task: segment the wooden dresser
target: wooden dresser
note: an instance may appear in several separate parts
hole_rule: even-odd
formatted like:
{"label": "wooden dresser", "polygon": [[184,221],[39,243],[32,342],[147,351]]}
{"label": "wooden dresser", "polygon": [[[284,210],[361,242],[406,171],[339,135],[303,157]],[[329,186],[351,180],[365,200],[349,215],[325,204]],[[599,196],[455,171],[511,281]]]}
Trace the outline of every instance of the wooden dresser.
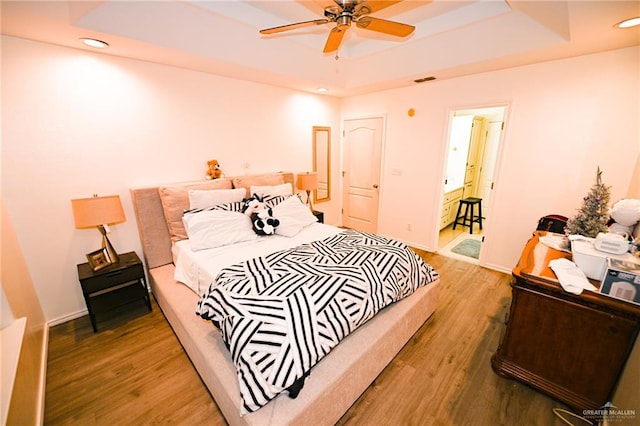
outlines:
{"label": "wooden dresser", "polygon": [[635,341],[640,327],[640,306],[588,291],[575,295],[564,291],[548,265],[551,260],[562,257],[571,258],[571,254],[555,250],[539,242],[539,236],[546,232],[537,231],[525,246],[518,265],[513,269],[512,300],[503,338],[492,360],[492,367],[497,374],[523,382],[564,403],[579,413],[586,409],[599,409],[612,398],[619,377]]}

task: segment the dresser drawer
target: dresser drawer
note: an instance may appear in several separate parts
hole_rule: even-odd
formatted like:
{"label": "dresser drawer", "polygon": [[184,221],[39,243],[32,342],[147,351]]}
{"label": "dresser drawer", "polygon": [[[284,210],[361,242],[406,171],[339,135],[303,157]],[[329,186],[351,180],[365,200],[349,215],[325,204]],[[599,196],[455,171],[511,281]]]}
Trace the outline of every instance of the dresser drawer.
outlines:
{"label": "dresser drawer", "polygon": [[440,229],[442,229],[446,227],[450,222],[448,217],[442,217],[441,220],[440,225]]}
{"label": "dresser drawer", "polygon": [[138,264],[122,269],[117,270],[93,277],[82,279],[82,289],[85,294],[90,294],[114,286],[118,284],[141,279],[144,277],[144,273],[142,264]]}
{"label": "dresser drawer", "polygon": [[443,206],[441,217],[444,218],[448,218],[450,214],[451,206],[450,204],[447,204]]}

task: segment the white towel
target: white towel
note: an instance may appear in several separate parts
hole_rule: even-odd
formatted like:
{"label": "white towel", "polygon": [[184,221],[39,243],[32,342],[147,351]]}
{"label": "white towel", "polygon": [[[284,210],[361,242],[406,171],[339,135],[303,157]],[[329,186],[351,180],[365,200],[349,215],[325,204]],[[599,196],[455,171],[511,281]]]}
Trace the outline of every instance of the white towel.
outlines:
{"label": "white towel", "polygon": [[550,233],[544,236],[540,236],[539,239],[540,242],[547,246],[557,250],[566,252],[571,253],[571,250],[569,248],[569,240],[566,236],[553,234]]}
{"label": "white towel", "polygon": [[563,289],[568,292],[579,295],[585,289],[592,291],[596,291],[598,289],[589,282],[584,272],[578,268],[575,263],[565,258],[561,258],[550,261],[549,265],[558,278]]}

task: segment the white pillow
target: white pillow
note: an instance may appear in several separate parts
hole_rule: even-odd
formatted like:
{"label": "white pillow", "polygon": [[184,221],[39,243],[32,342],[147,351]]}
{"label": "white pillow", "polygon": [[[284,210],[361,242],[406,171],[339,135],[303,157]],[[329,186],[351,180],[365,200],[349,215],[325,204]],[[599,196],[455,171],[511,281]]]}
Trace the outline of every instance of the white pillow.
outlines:
{"label": "white pillow", "polygon": [[235,202],[242,201],[245,195],[245,191],[242,187],[238,189],[229,189],[207,190],[188,190],[190,209],[199,209],[216,206],[217,205]]}
{"label": "white pillow", "polygon": [[253,230],[250,217],[242,213],[238,212],[219,210],[207,210],[196,213],[183,215],[183,220],[187,234],[189,238],[191,249],[195,251],[211,248],[257,239],[258,237]]}
{"label": "white pillow", "polygon": [[293,189],[291,183],[286,183],[282,184],[269,186],[250,186],[250,196],[256,194],[262,197],[266,195],[273,196],[277,196],[281,195],[285,196],[289,196],[293,194]]}
{"label": "white pillow", "polygon": [[280,225],[276,228],[275,233],[286,237],[292,237],[299,233],[305,227],[318,221],[316,216],[312,214],[308,206],[304,205],[298,196],[291,196],[272,208],[273,216],[280,221]]}

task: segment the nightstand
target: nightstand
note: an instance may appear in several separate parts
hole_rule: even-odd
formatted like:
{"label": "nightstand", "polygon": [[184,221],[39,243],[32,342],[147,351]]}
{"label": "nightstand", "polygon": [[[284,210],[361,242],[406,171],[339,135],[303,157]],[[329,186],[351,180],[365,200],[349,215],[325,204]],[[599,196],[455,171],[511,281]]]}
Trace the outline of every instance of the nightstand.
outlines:
{"label": "nightstand", "polygon": [[320,211],[317,211],[313,210],[313,213],[316,217],[319,223],[324,223],[324,213]]}
{"label": "nightstand", "polygon": [[143,264],[135,252],[120,254],[118,263],[97,271],[93,271],[89,263],[77,264],[78,275],[94,332],[97,332],[96,315],[138,300],[144,300],[149,310],[152,310],[148,289],[145,279]]}

